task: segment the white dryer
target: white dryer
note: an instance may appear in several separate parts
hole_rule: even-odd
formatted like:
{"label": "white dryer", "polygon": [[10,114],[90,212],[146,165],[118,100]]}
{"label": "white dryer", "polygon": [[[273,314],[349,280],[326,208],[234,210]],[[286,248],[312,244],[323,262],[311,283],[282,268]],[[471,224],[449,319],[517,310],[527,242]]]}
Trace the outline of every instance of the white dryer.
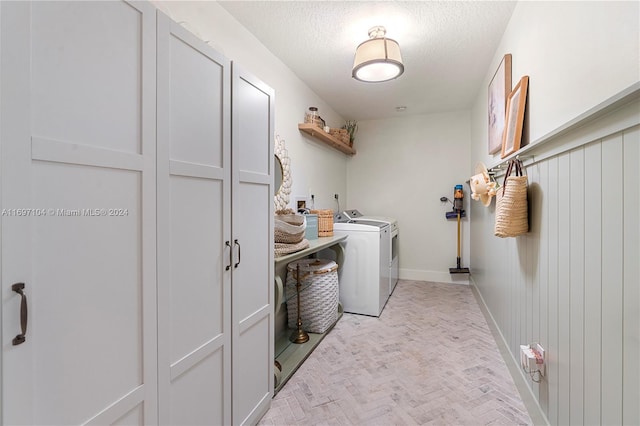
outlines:
{"label": "white dryer", "polygon": [[334,235],[348,235],[348,239],[341,243],[344,251],[344,261],[339,271],[339,297],[345,312],[375,316],[380,315],[389,297],[389,274],[388,261],[389,257],[391,232],[388,223],[362,220],[353,220],[346,222],[334,222]]}
{"label": "white dryer", "polygon": [[388,263],[389,267],[389,295],[392,295],[399,278],[399,228],[397,220],[391,217],[364,215],[355,209],[349,209],[335,215],[336,220],[362,220],[387,223],[390,227],[390,234],[391,232],[389,255]]}

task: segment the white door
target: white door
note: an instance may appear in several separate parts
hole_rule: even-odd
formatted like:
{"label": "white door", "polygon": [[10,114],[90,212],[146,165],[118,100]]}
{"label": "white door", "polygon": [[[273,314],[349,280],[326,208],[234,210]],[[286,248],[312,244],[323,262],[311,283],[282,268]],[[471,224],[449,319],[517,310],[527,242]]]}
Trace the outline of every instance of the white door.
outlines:
{"label": "white door", "polygon": [[232,231],[237,259],[234,263],[232,291],[233,309],[232,351],[233,355],[233,424],[254,424],[268,410],[273,394],[274,332],[273,237],[274,97],[273,90],[233,63],[232,104],[233,184],[232,188],[233,206]]}
{"label": "white door", "polygon": [[[150,4],[117,2],[0,2],[1,106],[0,117],[2,225],[2,423],[7,424],[150,424],[157,421],[156,387],[155,147],[155,10]],[[28,319],[25,343],[11,345],[20,328],[21,296],[11,290],[12,283],[24,282],[27,297]]]}
{"label": "white door", "polygon": [[232,243],[231,239],[230,66],[228,60],[166,16],[158,12],[158,277],[159,383],[160,424],[176,425],[214,425],[231,424],[231,309]]}

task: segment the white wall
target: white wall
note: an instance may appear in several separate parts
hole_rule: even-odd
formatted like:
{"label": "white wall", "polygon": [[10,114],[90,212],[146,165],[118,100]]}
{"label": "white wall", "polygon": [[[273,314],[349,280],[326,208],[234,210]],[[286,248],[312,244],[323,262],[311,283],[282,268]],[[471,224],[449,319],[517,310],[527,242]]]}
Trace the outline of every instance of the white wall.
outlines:
{"label": "white wall", "polygon": [[[545,142],[532,151],[537,161],[526,168],[529,178],[530,232],[524,237],[501,239],[493,236],[494,208],[471,208],[471,256],[472,278],[513,357],[519,359],[518,345],[538,341],[547,348],[548,372],[539,385],[523,375],[542,412],[551,424],[640,424],[640,369],[637,362],[640,349],[640,284],[638,280],[639,232],[637,215],[640,191],[634,171],[640,162],[640,103],[636,102],[553,139],[545,136],[640,81],[640,2],[520,2],[517,6],[485,79],[486,87],[504,53],[513,54],[513,81],[526,74],[530,76],[528,110],[529,140]],[[484,159],[489,165],[498,161],[487,154],[487,99],[484,87],[479,93],[472,112],[471,164]]]}
{"label": "white wall", "polygon": [[[356,207],[367,213],[397,217],[400,224],[401,277],[444,281],[449,277],[448,270],[455,262],[455,223],[445,221],[444,214],[451,206],[439,204],[439,196],[452,196],[453,186],[469,178],[477,161],[491,165],[499,160],[487,154],[487,85],[504,53],[513,54],[513,84],[524,74],[530,77],[528,108],[529,141],[535,141],[640,80],[639,2],[628,2],[519,2],[471,111],[361,122],[356,142],[357,155],[350,158],[306,138],[296,128],[308,106],[316,105],[330,125],[337,127],[342,120],[301,81],[216,3],[198,2],[154,3],[177,21],[185,21],[227,57],[237,61],[276,90],[276,132],[286,140],[293,164],[293,196],[315,194],[317,208],[335,208],[333,193],[341,194],[341,207]],[[517,344],[535,340],[546,342],[551,370],[540,385],[528,385],[551,423],[639,424],[638,311],[640,305],[637,275],[637,223],[626,243],[604,247],[588,224],[595,220],[593,214],[582,215],[583,233],[562,208],[566,201],[557,185],[564,156],[531,168],[533,232],[523,238],[504,240],[492,237],[493,211],[471,201],[465,184],[467,211],[471,213],[471,233],[463,228],[463,263],[472,269],[472,278],[513,355],[517,357]],[[595,155],[599,149],[604,154],[611,143],[638,151],[637,130],[612,136],[621,142],[596,141],[570,155],[569,166],[584,167],[586,160],[601,164],[605,172],[626,159],[618,156],[615,162]],[[612,194],[603,191],[600,198],[578,197],[584,204],[583,213],[611,207],[602,201]],[[611,268],[602,257],[612,253],[628,256],[622,278],[618,267]],[[634,198],[619,200],[638,212],[638,180],[630,180]],[[549,240],[552,225],[572,239],[567,256],[565,239]],[[586,194],[581,174],[571,174],[577,194]],[[600,257],[578,257],[584,241],[590,243],[589,253],[600,253]],[[600,263],[602,280],[582,279],[596,276],[591,270]],[[557,211],[569,227],[548,220]],[[495,265],[500,262],[510,265],[508,270]],[[622,297],[610,298],[612,288]],[[613,219],[600,224],[621,223]],[[568,270],[573,278],[565,279]]]}
{"label": "white wall", "polygon": [[346,166],[347,156],[313,140],[299,132],[297,125],[303,121],[305,112],[309,106],[317,106],[322,117],[333,127],[338,127],[345,121],[313,92],[287,67],[216,2],[180,1],[153,1],[154,5],[177,22],[181,23],[198,37],[206,41],[218,51],[256,76],[275,90],[276,111],[275,116],[275,133],[284,139],[291,159],[292,187],[290,206],[295,207],[295,196],[309,196],[309,189],[315,193],[315,208],[335,208],[333,193],[346,194]]}
{"label": "white wall", "polygon": [[619,2],[607,1],[531,2],[527,1],[518,3],[493,59],[492,66],[487,72],[484,85],[480,89],[472,111],[472,133],[475,142],[472,146],[472,163],[483,161],[489,166],[497,162],[500,155],[493,157],[487,154],[487,89],[489,82],[504,54],[512,53],[512,77],[513,87],[523,75],[529,75],[529,90],[527,108],[529,131],[526,137],[529,141],[534,142],[572,119],[633,84],[640,78],[640,50],[638,46],[640,35],[640,14],[638,1]]}
{"label": "white wall", "polygon": [[[347,208],[356,208],[367,214],[394,217],[398,219],[400,230],[399,240],[400,278],[447,282],[451,280],[448,268],[456,266],[456,220],[445,220],[445,211],[452,211],[452,205],[438,201],[443,196],[453,199],[454,184],[464,184],[469,177],[468,164],[470,141],[470,117],[468,111],[410,116],[390,119],[360,122],[355,144],[358,153],[347,161]],[[463,266],[468,266],[469,256],[469,244],[468,221],[465,217],[463,221],[463,249],[462,260]],[[465,184],[465,209],[471,200],[468,185]],[[466,275],[452,277],[467,283]]]}

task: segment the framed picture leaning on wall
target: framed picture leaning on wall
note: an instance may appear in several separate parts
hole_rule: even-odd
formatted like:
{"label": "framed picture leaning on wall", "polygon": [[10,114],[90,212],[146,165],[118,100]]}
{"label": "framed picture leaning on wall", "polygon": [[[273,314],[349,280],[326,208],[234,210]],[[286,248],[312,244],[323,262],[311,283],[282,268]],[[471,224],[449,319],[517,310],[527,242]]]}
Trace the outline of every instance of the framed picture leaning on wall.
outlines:
{"label": "framed picture leaning on wall", "polygon": [[527,96],[528,80],[529,76],[523,76],[510,94],[507,101],[505,125],[502,146],[501,159],[515,152],[520,148],[523,126],[525,109]]}
{"label": "framed picture leaning on wall", "polygon": [[511,54],[506,54],[502,59],[488,87],[488,148],[489,154],[494,154],[501,151],[506,111],[506,107],[507,97],[511,91]]}

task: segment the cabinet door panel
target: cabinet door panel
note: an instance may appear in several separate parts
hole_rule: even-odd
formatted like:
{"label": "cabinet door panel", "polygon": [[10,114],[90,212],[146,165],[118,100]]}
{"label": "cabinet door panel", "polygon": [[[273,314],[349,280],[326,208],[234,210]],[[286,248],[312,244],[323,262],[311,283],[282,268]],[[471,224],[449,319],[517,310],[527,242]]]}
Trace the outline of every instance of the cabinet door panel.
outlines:
{"label": "cabinet door panel", "polygon": [[142,72],[142,23],[140,11],[130,4],[118,2],[109,5],[104,2],[33,2],[31,17],[32,36],[32,88],[35,101],[32,106],[33,127],[34,135],[47,137],[51,139],[108,148],[128,152],[141,153],[141,117],[139,113],[142,103],[140,84]]}
{"label": "cabinet door panel", "polygon": [[[3,372],[2,424],[60,424],[133,422],[147,425],[157,422],[156,386],[155,179],[155,12],[151,4],[115,2],[1,2],[0,7],[1,73],[0,132],[3,209],[35,209],[25,216],[2,216]],[[11,341],[20,328],[19,297],[9,289],[14,282],[24,282],[28,303],[27,341],[14,347]]]}
{"label": "cabinet door panel", "polygon": [[224,378],[224,348],[220,347],[219,349],[211,353],[197,364],[180,375],[172,379],[170,403],[170,417],[167,424],[174,425],[202,425],[202,419],[208,419],[210,425],[222,425],[227,424],[224,419],[224,414],[227,410],[223,406]]}
{"label": "cabinet door panel", "polygon": [[220,63],[198,50],[200,43],[195,46],[172,33],[169,40],[171,55],[170,67],[171,81],[170,103],[174,108],[171,112],[171,159],[203,164],[219,167],[223,167],[223,146],[220,142],[225,125],[222,121],[225,117],[223,113],[223,73],[229,71],[224,69],[224,63]]}
{"label": "cabinet door panel", "polygon": [[167,17],[158,12],[158,262],[159,392],[160,424],[229,424],[231,420],[231,268],[225,268],[230,264],[231,247],[224,244],[231,243],[230,142],[230,62]]}
{"label": "cabinet door panel", "polygon": [[233,68],[233,130],[232,137],[233,153],[233,236],[240,242],[241,262],[234,270],[232,299],[233,303],[232,340],[234,357],[233,368],[233,420],[234,424],[255,423],[269,407],[273,391],[274,327],[273,300],[274,296],[273,245],[273,112],[274,98],[273,91],[234,63]]}
{"label": "cabinet door panel", "polygon": [[224,255],[224,245],[220,243],[222,239],[222,214],[220,201],[223,195],[222,181],[171,175],[170,194],[171,199],[170,256],[169,310],[171,318],[171,330],[170,341],[172,365],[191,353],[196,349],[224,332],[223,310],[212,305],[223,300],[224,294],[221,277],[228,259]]}
{"label": "cabinet door panel", "polygon": [[[33,260],[33,283],[38,286],[30,300],[33,310],[33,343],[34,347],[36,424],[70,424],[86,420],[103,409],[106,402],[114,402],[143,383],[142,333],[144,325],[141,311],[143,290],[141,265],[142,243],[139,229],[141,221],[139,173],[135,172],[39,161],[34,163],[32,176],[34,205],[55,206],[59,216],[41,217],[34,221]],[[83,212],[81,206],[103,206],[127,208],[127,216],[100,216],[100,212]]]}
{"label": "cabinet door panel", "polygon": [[241,331],[241,339],[233,348],[237,348],[238,356],[237,362],[243,366],[234,378],[234,385],[242,396],[233,402],[239,406],[235,409],[241,415],[240,420],[250,419],[249,423],[253,423],[264,413],[260,412],[265,406],[267,410],[273,395],[266,391],[271,384],[267,373],[273,365],[273,353],[269,351],[270,344],[273,339],[273,327],[271,323],[264,319],[266,312],[261,314],[262,320],[258,321]]}
{"label": "cabinet door panel", "polygon": [[234,215],[242,225],[234,234],[234,238],[238,238],[241,243],[241,266],[234,270],[233,283],[239,298],[234,299],[235,315],[240,322],[245,320],[270,303],[271,293],[265,279],[272,269],[268,263],[270,242],[272,238],[270,230],[270,212],[269,205],[273,203],[273,198],[269,190],[268,184],[251,183],[244,181],[235,189],[238,201],[238,208],[234,209]]}
{"label": "cabinet door panel", "polygon": [[239,153],[237,166],[240,172],[250,172],[257,173],[267,176],[271,175],[273,159],[273,127],[272,123],[273,107],[273,96],[266,87],[254,79],[244,78],[234,79],[234,94],[233,101],[238,107],[239,116],[234,115],[234,124],[237,128],[237,139],[240,143],[234,145],[234,153]]}

